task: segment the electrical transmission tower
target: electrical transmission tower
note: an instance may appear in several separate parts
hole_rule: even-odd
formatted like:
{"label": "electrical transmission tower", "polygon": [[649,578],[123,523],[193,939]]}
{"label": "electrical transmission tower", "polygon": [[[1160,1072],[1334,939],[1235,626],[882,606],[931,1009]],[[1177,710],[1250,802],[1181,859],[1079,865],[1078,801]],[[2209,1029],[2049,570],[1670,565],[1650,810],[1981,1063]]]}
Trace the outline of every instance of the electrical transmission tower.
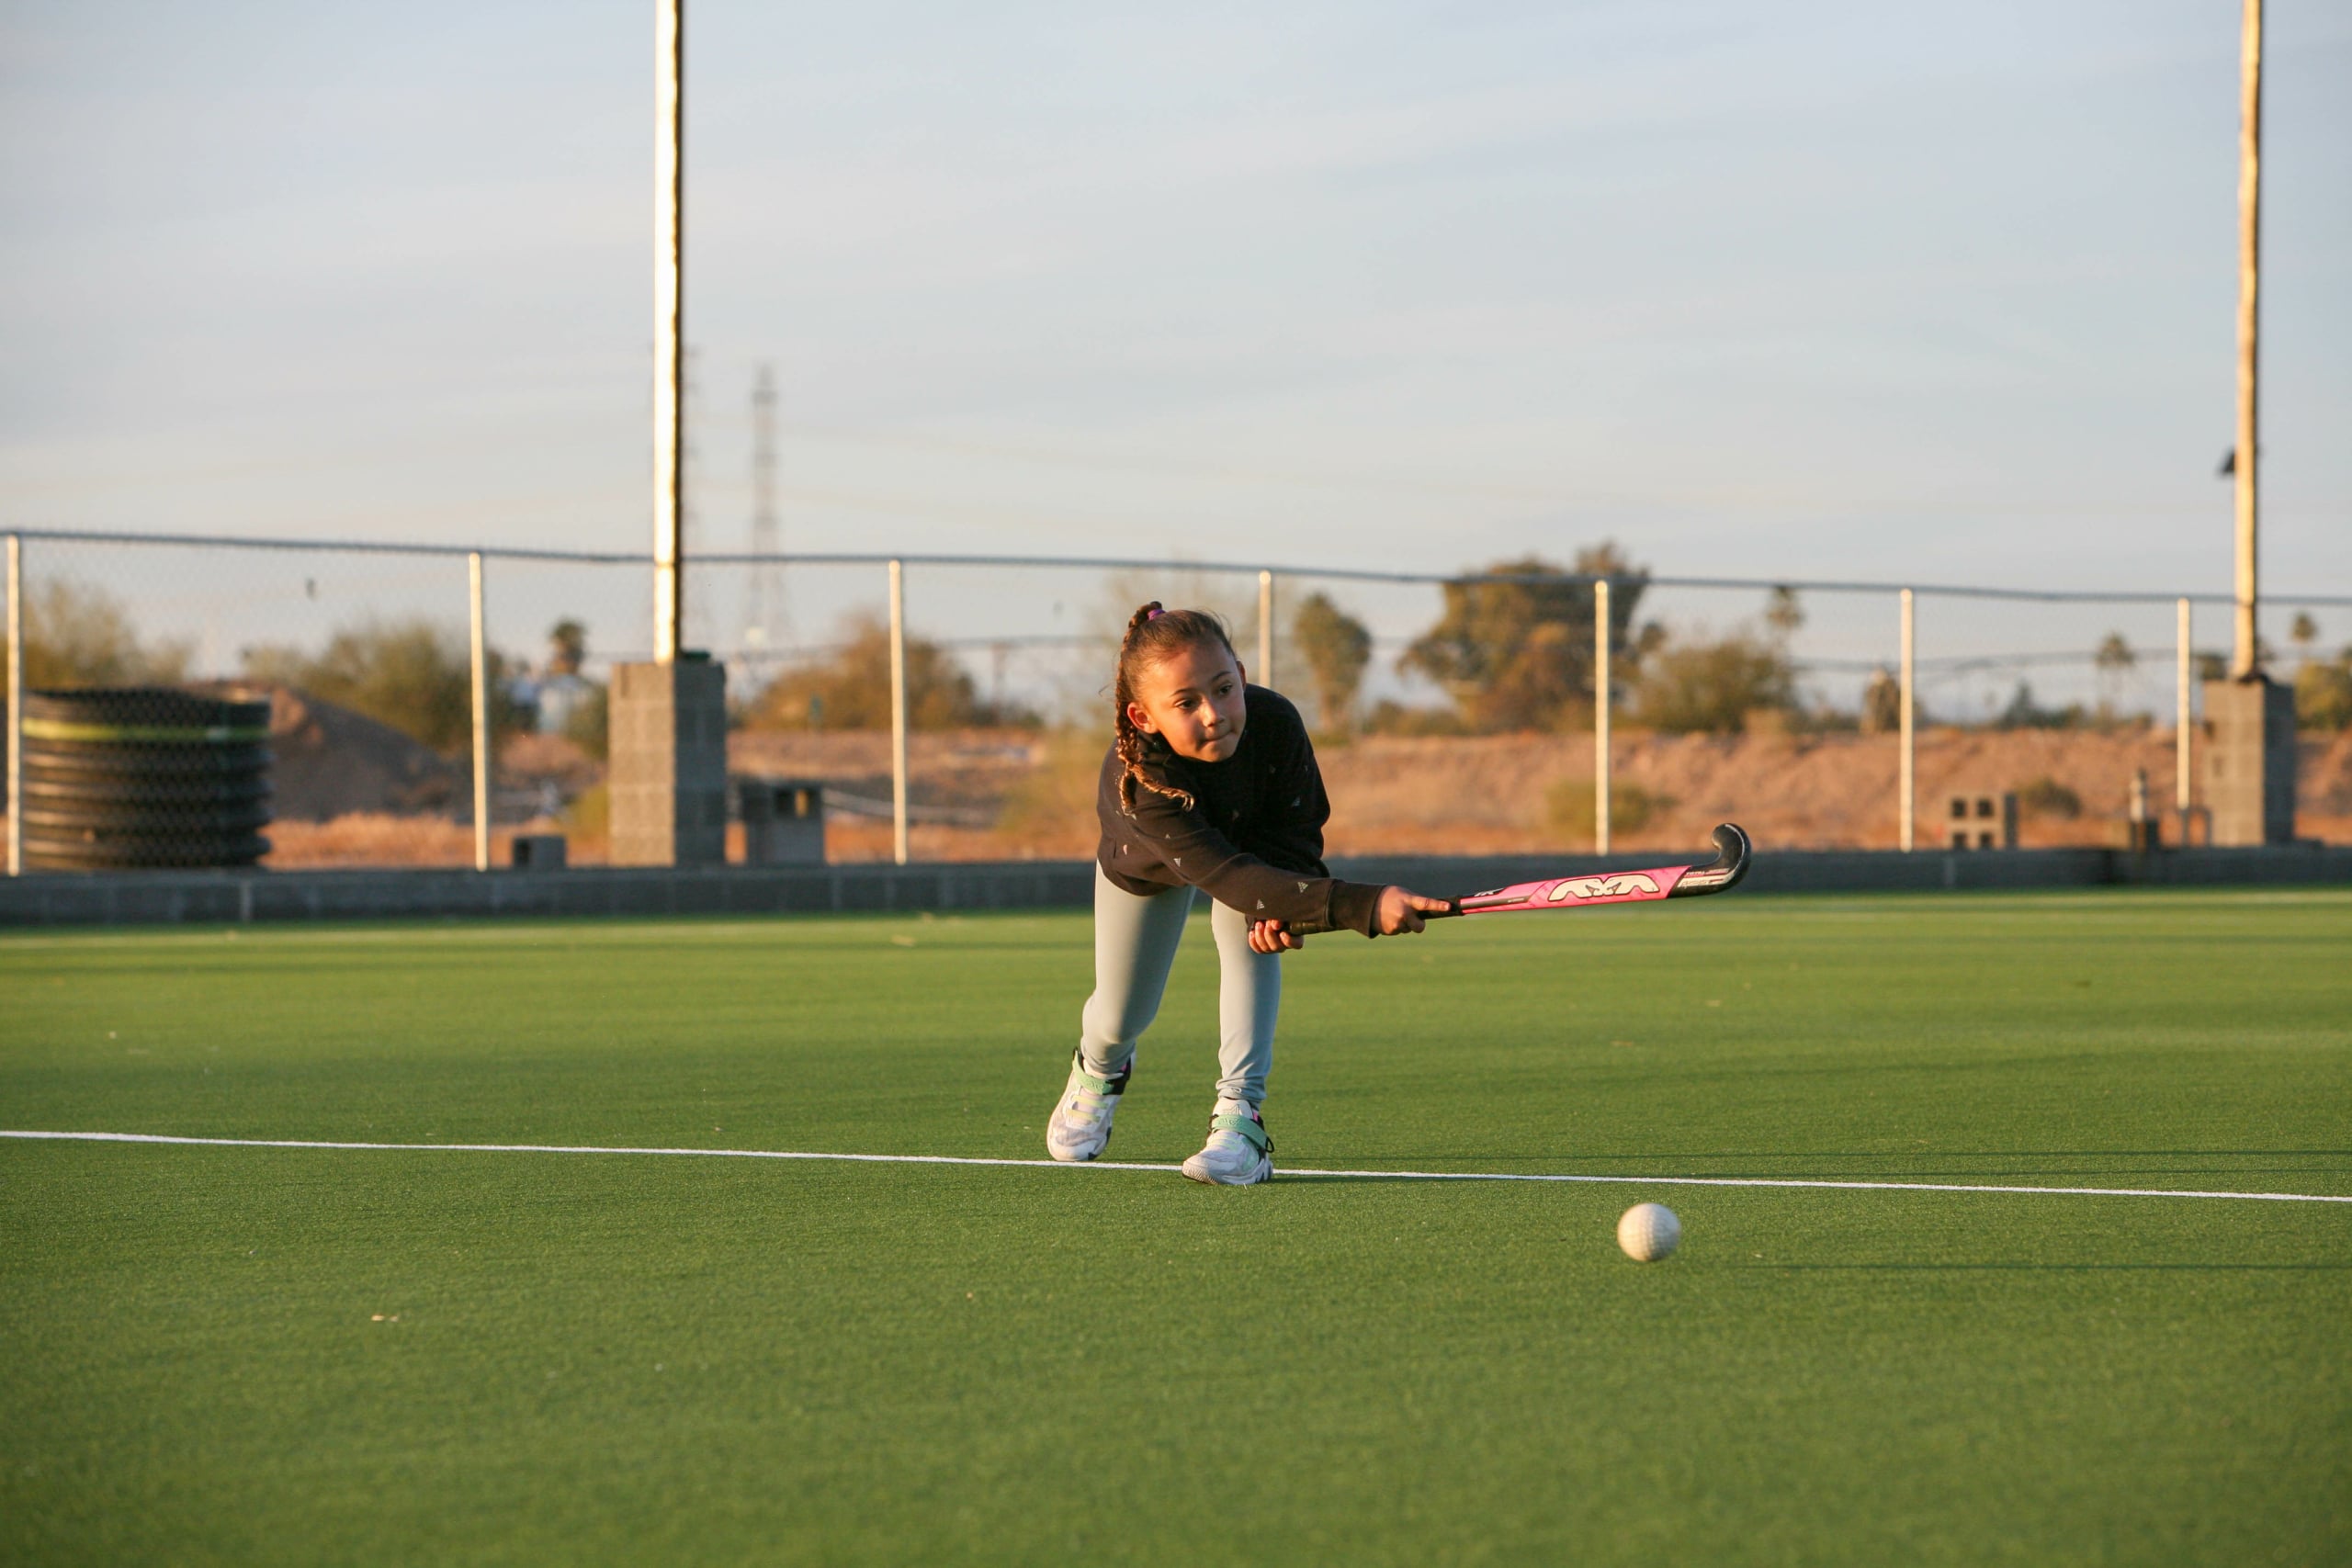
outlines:
{"label": "electrical transmission tower", "polygon": [[[752,467],[753,510],[751,529],[751,552],[756,556],[772,556],[781,551],[780,526],[775,498],[777,390],[772,366],[763,364],[758,367],[752,397],[753,438]],[[749,568],[744,637],[746,649],[755,653],[766,652],[782,642],[785,616],[780,567],[759,561]]]}
{"label": "electrical transmission tower", "polygon": [[[688,344],[684,349],[678,396],[679,416],[676,504],[681,553],[686,571],[695,571],[693,561],[709,547],[701,489],[703,462],[696,416],[701,400],[702,349]],[[684,592],[690,584],[681,582],[684,602],[681,630],[689,647],[707,649],[720,647],[722,611],[700,592]]]}

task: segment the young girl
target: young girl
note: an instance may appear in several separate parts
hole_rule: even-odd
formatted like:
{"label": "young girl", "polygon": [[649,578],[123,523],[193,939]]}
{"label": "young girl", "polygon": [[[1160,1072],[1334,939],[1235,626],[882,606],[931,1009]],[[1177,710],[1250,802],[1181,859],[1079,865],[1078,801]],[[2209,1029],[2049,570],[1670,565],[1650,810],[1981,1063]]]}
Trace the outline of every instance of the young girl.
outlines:
{"label": "young girl", "polygon": [[1109,1142],[1115,1108],[1130,1079],[1136,1042],[1154,1019],[1197,887],[1215,899],[1211,925],[1220,959],[1220,1075],[1206,1146],[1183,1163],[1183,1175],[1199,1182],[1246,1186],[1271,1177],[1272,1145],[1261,1114],[1280,997],[1279,953],[1304,945],[1293,924],[1355,930],[1368,936],[1420,931],[1425,912],[1446,905],[1403,889],[1333,879],[1320,858],[1329,807],[1306,732],[1295,706],[1272,690],[1250,685],[1220,621],[1204,611],[1165,611],[1156,601],[1135,612],[1119,649],[1114,692],[1115,740],[1101,771],[1095,911],[1096,978],[1068,1084],[1047,1123],[1047,1151],[1058,1161],[1093,1160]]}

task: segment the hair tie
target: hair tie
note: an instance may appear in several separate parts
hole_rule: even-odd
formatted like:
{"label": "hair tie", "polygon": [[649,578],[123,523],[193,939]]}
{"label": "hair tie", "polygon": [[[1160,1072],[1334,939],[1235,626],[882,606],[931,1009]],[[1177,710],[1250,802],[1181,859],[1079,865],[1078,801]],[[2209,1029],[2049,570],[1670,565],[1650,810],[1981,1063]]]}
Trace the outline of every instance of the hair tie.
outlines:
{"label": "hair tie", "polygon": [[1153,608],[1147,612],[1146,617],[1147,621],[1156,620],[1168,613],[1161,608]]}

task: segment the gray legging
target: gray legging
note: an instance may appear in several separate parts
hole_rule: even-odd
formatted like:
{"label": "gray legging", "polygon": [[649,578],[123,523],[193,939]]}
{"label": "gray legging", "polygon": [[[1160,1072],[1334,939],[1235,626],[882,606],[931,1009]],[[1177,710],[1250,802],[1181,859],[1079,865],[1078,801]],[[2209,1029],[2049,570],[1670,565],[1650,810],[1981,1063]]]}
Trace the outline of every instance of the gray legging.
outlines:
{"label": "gray legging", "polygon": [[[1091,1071],[1114,1076],[1133,1059],[1136,1042],[1155,1018],[1193,899],[1194,889],[1183,886],[1148,896],[1131,895],[1112,885],[1097,864],[1095,882],[1096,985],[1083,1010],[1080,1051]],[[1281,970],[1279,956],[1255,953],[1248,946],[1249,918],[1222,904],[1212,904],[1211,927],[1221,962],[1219,1077],[1216,1091],[1220,1101],[1237,1100],[1256,1107],[1262,1102],[1279,1008]]]}

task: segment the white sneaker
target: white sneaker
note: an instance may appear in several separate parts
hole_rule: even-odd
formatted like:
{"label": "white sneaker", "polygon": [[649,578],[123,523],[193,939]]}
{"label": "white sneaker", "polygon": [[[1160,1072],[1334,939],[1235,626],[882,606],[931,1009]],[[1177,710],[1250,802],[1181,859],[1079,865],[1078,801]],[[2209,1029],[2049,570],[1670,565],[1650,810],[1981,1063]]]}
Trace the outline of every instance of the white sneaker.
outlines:
{"label": "white sneaker", "polygon": [[1058,1161],[1090,1161],[1099,1156],[1111,1138],[1114,1111],[1132,1074],[1132,1061],[1114,1077],[1106,1078],[1088,1070],[1080,1054],[1074,1053],[1071,1075],[1047,1125],[1046,1145],[1050,1156]]}
{"label": "white sneaker", "polygon": [[1239,1111],[1215,1114],[1204,1148],[1182,1163],[1182,1175],[1194,1181],[1220,1185],[1248,1185],[1267,1181],[1272,1174],[1272,1143],[1256,1109],[1244,1106]]}

